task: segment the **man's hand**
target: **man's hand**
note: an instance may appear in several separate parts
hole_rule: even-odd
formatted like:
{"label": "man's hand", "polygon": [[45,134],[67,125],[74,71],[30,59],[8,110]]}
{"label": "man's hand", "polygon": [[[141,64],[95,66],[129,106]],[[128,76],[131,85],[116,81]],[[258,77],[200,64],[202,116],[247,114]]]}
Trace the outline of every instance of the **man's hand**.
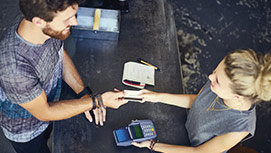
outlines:
{"label": "man's hand", "polygon": [[93,110],[95,117],[95,122],[97,126],[100,122],[101,127],[102,125],[103,127],[103,124],[106,120],[106,108],[102,107],[98,108],[97,108]]}
{"label": "man's hand", "polygon": [[124,100],[124,92],[122,91],[116,90],[116,88],[114,92],[108,91],[110,92],[106,92],[101,95],[102,97],[104,106],[112,108],[117,109],[122,105],[127,103],[129,101]]}
{"label": "man's hand", "polygon": [[[103,126],[103,124],[106,120],[106,108],[104,107],[99,107],[101,108],[97,108],[93,110],[92,110],[94,114],[95,118],[95,124],[97,125],[101,124],[99,125]],[[85,111],[87,112],[84,112],[86,117],[89,121],[90,122],[94,121],[93,120],[92,115],[91,117],[90,111]]]}
{"label": "man's hand", "polygon": [[[93,122],[93,119],[90,113],[90,111],[94,111],[93,112],[95,118],[95,122],[97,126],[98,125],[101,124],[99,125],[103,126],[103,124],[106,120],[106,108],[104,107],[99,107],[101,108],[97,108],[93,110],[86,111],[84,112],[85,116],[89,121],[89,122]],[[86,96],[82,96],[85,97],[89,97],[89,95],[84,95]]]}
{"label": "man's hand", "polygon": [[[116,89],[115,88],[114,92],[108,91],[110,92],[106,92],[101,95],[103,100],[103,103],[104,107],[98,108],[97,108],[94,110],[92,110],[94,114],[95,118],[95,122],[97,126],[99,123],[102,127],[103,125],[103,124],[106,120],[106,107],[108,107],[116,109],[120,107],[122,105],[128,102],[123,99],[124,95],[124,92]],[[93,119],[89,111],[85,111],[87,112],[84,112],[87,119],[91,122],[93,122]]]}
{"label": "man's hand", "polygon": [[86,118],[90,121],[88,122],[92,122],[93,120],[91,115],[89,111],[85,111],[84,113]]}

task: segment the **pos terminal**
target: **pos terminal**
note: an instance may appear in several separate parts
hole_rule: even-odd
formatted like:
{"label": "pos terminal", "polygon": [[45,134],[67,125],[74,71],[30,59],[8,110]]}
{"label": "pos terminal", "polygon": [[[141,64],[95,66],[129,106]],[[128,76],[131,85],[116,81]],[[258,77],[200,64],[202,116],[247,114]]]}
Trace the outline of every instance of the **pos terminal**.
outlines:
{"label": "pos terminal", "polygon": [[140,142],[149,140],[153,139],[157,137],[156,130],[155,130],[153,122],[150,120],[137,120],[132,122],[127,126],[113,131],[113,133],[117,146],[130,146],[132,142]]}

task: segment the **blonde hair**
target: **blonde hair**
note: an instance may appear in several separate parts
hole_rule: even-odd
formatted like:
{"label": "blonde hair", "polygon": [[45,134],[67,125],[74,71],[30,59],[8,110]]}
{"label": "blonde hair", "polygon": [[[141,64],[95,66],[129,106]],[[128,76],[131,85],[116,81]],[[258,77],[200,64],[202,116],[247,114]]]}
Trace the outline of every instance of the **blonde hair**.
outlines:
{"label": "blonde hair", "polygon": [[271,101],[271,55],[268,53],[264,55],[257,53],[251,49],[247,50],[236,50],[228,54],[225,58],[225,72],[232,82],[232,86],[231,87],[234,92],[247,98],[253,102],[264,101]]}

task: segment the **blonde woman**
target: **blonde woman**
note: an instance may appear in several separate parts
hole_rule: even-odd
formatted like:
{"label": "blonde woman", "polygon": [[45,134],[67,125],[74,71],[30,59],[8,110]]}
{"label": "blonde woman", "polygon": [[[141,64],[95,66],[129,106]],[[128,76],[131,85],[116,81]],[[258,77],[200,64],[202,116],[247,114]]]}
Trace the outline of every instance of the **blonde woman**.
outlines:
{"label": "blonde woman", "polygon": [[218,153],[225,152],[241,141],[248,139],[254,135],[256,119],[255,103],[261,101],[269,101],[271,98],[271,58],[270,54],[260,55],[249,49],[250,50],[237,50],[230,53],[221,61],[213,73],[209,76],[209,80],[197,95],[191,94],[180,94],[158,93],[146,90],[142,90],[143,92],[142,96],[145,101],[154,102],[161,102],[167,104],[190,109],[188,115],[187,121],[185,125],[187,130],[191,146],[172,145],[158,142],[148,141],[140,143],[133,143],[133,145],[141,148],[146,147],[157,152],[176,153]]}

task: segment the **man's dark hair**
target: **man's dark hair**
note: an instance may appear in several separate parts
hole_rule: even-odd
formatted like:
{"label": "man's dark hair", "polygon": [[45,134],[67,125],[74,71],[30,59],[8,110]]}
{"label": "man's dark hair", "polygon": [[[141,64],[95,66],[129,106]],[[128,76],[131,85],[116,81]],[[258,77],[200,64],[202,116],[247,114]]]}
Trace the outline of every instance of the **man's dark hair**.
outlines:
{"label": "man's dark hair", "polygon": [[26,20],[31,21],[33,17],[38,17],[46,21],[47,22],[51,22],[53,19],[55,15],[58,11],[62,11],[71,6],[75,4],[79,4],[85,0],[19,0],[19,3],[20,9],[24,16]]}

